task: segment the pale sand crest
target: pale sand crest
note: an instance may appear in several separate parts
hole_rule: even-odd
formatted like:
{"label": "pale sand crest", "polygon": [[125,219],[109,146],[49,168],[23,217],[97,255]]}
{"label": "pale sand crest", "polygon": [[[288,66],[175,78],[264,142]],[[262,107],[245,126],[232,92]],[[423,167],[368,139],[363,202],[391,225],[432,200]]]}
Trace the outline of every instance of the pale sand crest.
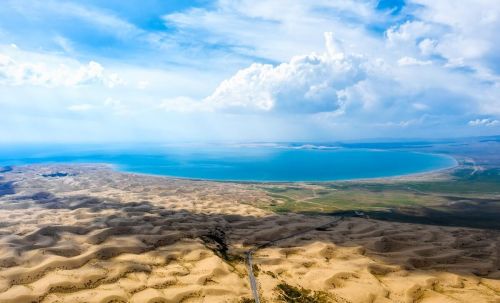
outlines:
{"label": "pale sand crest", "polygon": [[[255,202],[269,200],[265,193],[242,184],[181,180],[118,173],[99,166],[31,166],[4,173],[0,180],[0,302],[242,302],[242,298],[252,298],[243,256],[246,250],[277,238],[329,222],[331,217],[310,217],[299,215],[275,215],[251,206]],[[454,228],[385,222],[365,219],[351,218],[340,221],[334,226],[282,241],[254,253],[258,282],[263,302],[279,302],[276,286],[281,283],[325,293],[331,302],[500,302],[500,240],[498,232],[476,229]],[[70,175],[62,177],[45,177],[41,174],[63,171]]]}

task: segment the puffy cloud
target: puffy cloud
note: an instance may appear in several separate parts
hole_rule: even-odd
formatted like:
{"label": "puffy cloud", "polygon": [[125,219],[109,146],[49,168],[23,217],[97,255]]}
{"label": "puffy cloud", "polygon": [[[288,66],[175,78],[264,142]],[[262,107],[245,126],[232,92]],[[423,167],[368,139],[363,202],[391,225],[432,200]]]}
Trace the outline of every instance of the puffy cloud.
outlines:
{"label": "puffy cloud", "polygon": [[468,122],[468,125],[476,127],[477,126],[495,126],[500,124],[500,121],[488,118],[483,118],[485,119],[478,119],[472,120]]}
{"label": "puffy cloud", "polygon": [[343,88],[350,86],[364,78],[364,70],[360,63],[360,58],[353,56],[346,56],[342,50],[336,44],[331,33],[325,33],[327,51],[322,54],[313,54],[293,57],[289,62],[280,64],[276,66],[256,63],[247,68],[240,70],[232,77],[224,81],[215,89],[214,93],[205,99],[203,103],[216,110],[232,111],[265,112],[275,111],[307,114],[308,113],[331,112],[338,110],[342,105],[338,95]]}
{"label": "puffy cloud", "polygon": [[286,114],[301,115],[305,119],[316,114],[318,123],[324,125],[353,124],[366,128],[371,126],[385,130],[389,128],[422,129],[435,126],[437,122],[462,123],[471,113],[492,114],[493,105],[497,102],[495,90],[490,83],[486,83],[459,71],[452,70],[430,61],[405,56],[396,61],[391,61],[391,55],[384,58],[348,53],[333,39],[332,33],[325,33],[326,52],[319,54],[313,54],[293,57],[290,61],[276,65],[256,63],[237,72],[231,77],[221,82],[211,95],[202,100],[196,100],[189,98],[177,98],[166,100],[160,106],[167,111],[190,112],[205,111],[244,114]]}
{"label": "puffy cloud", "polygon": [[[3,120],[0,131],[15,139],[11,125],[30,125],[31,121],[40,121],[30,131],[52,135],[57,129],[64,131],[73,119],[93,123],[96,131],[89,136],[92,140],[100,136],[104,127],[112,134],[135,134],[142,140],[145,133],[155,138],[190,140],[189,136],[238,139],[315,139],[322,140],[363,137],[472,135],[498,133],[500,125],[500,67],[499,31],[499,7],[496,0],[405,0],[401,10],[378,9],[376,0],[278,0],[274,1],[218,0],[207,6],[171,12],[162,17],[169,30],[163,32],[156,24],[151,28],[111,6],[100,10],[101,3],[73,4],[72,0],[63,2],[31,0],[22,3],[10,0],[1,10],[0,40],[16,43],[29,52],[13,47],[0,47],[0,106],[11,124]],[[62,119],[64,124],[43,132],[44,126]],[[324,42],[323,32],[334,32],[335,40],[328,34]],[[128,84],[118,89],[110,89],[121,83]]]}
{"label": "puffy cloud", "polygon": [[[389,27],[385,36],[386,48],[379,48],[367,38],[369,47],[364,52],[355,52],[353,48],[341,50],[332,43],[331,35],[327,35],[327,53],[293,57],[287,62],[276,65],[264,64],[254,64],[237,72],[233,76],[222,82],[212,94],[204,100],[194,104],[203,104],[215,110],[245,113],[269,113],[320,114],[321,123],[328,125],[343,123],[354,125],[372,125],[420,129],[435,128],[437,122],[464,125],[473,114],[499,115],[500,97],[498,74],[490,65],[499,61],[483,61],[494,47],[488,38],[496,35],[494,30],[498,21],[493,1],[480,1],[479,8],[466,12],[466,4],[459,3],[460,12],[448,14],[450,5],[441,5],[430,1],[416,0],[406,11],[414,15],[411,20]],[[471,32],[462,19],[463,13],[467,13],[469,20],[480,19],[484,14],[488,15],[488,22],[480,21]],[[455,43],[456,55],[445,49],[447,42]],[[342,43],[350,45],[360,41],[355,39]],[[453,68],[458,66],[470,67],[471,71]],[[341,36],[345,38],[345,29],[340,28]],[[475,34],[484,29],[485,33]],[[451,5],[452,1],[443,1]]]}
{"label": "puffy cloud", "polygon": [[101,84],[111,88],[124,83],[123,80],[115,73],[106,73],[102,65],[94,61],[83,64],[75,60],[49,55],[25,52],[13,47],[7,48],[3,47],[0,51],[0,84],[17,86],[22,85],[28,85],[52,87],[64,86],[68,87],[80,85],[97,84]]}
{"label": "puffy cloud", "polygon": [[445,0],[438,1],[430,0],[409,0],[409,4],[416,4],[415,8],[411,10],[412,20],[392,27],[386,32],[389,41],[408,51],[417,47],[423,56],[434,56],[442,58],[450,68],[465,67],[472,69],[480,78],[498,81],[500,47],[497,42],[500,38],[500,33],[498,29],[500,25],[500,6],[496,0],[461,1]]}

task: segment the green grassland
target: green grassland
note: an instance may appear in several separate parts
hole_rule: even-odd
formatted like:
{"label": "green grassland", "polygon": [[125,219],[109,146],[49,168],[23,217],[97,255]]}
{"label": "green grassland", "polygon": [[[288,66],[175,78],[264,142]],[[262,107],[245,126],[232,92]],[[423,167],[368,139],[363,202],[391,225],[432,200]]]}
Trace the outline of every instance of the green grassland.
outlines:
{"label": "green grassland", "polygon": [[[377,209],[418,204],[419,205],[437,205],[444,200],[440,198],[436,199],[430,199],[420,194],[415,193],[411,191],[397,190],[381,190],[373,191],[369,189],[361,188],[348,188],[334,189],[330,188],[305,198],[297,198],[294,191],[290,192],[286,190],[279,194],[274,193],[274,189],[264,188],[271,191],[269,195],[275,200],[269,205],[268,209],[276,212],[284,212],[288,211],[297,212],[329,212],[343,210],[360,210]],[[265,207],[265,205],[260,206]]]}
{"label": "green grassland", "polygon": [[458,168],[446,174],[445,178],[413,181],[406,181],[401,179],[387,180],[331,182],[317,183],[263,184],[254,185],[259,189],[266,191],[271,199],[267,202],[261,202],[257,206],[277,213],[292,212],[310,214],[333,214],[360,211],[372,218],[423,223],[490,228],[500,229],[500,168],[475,169],[469,162],[462,162]]}

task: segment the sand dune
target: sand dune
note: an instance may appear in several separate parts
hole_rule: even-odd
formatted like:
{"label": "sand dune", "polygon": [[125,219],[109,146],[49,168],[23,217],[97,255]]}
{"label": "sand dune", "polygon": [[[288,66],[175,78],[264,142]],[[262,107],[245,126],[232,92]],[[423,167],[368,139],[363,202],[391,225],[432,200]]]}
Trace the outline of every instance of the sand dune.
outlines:
{"label": "sand dune", "polygon": [[297,238],[286,240],[278,246],[260,250],[255,258],[261,273],[260,278],[264,296],[271,294],[268,298],[272,302],[272,290],[283,280],[290,284],[300,286],[304,288],[328,292],[340,302],[498,302],[500,298],[500,288],[498,260],[498,234],[494,232],[457,228],[447,228],[409,224],[399,224],[371,220],[350,218],[325,232],[312,232],[305,238]]}
{"label": "sand dune", "polygon": [[[244,184],[181,180],[118,173],[102,166],[58,166],[25,166],[2,174],[1,183],[10,186],[0,194],[0,302],[243,302],[251,297],[243,252],[257,245],[331,221],[331,217],[310,217],[299,215],[278,215],[253,207],[254,202],[271,200],[265,193]],[[253,254],[261,296],[266,302],[278,302],[287,295],[279,285],[288,285],[318,302],[500,302],[500,240],[498,232],[483,230],[394,223],[358,218],[346,218],[333,226],[281,241]],[[44,177],[55,172],[65,172],[66,176]]]}

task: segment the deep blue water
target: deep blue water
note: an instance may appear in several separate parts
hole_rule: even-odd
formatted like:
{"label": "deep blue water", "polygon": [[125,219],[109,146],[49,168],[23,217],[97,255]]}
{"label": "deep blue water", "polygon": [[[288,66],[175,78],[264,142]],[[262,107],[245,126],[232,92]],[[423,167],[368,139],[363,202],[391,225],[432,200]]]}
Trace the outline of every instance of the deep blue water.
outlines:
{"label": "deep blue water", "polygon": [[299,149],[267,146],[253,147],[207,146],[162,146],[158,145],[124,146],[105,147],[99,146],[4,146],[0,147],[0,165],[20,165],[38,163],[102,163],[113,164],[120,171],[200,179],[247,181],[320,181],[383,177],[411,174],[446,168],[456,165],[456,161],[450,157],[441,155],[402,151],[342,148],[338,149]]}

